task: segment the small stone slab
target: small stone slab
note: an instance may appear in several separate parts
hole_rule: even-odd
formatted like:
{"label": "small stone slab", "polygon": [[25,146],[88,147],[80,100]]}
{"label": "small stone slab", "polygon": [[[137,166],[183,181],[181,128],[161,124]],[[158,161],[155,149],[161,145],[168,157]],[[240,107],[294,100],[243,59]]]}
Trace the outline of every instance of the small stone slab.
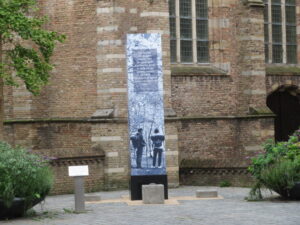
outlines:
{"label": "small stone slab", "polygon": [[101,196],[100,195],[92,194],[88,194],[90,195],[85,195],[85,201],[89,202],[100,201],[101,201]]}
{"label": "small stone slab", "polygon": [[92,119],[107,118],[113,117],[114,111],[114,109],[99,109],[101,110],[97,110],[92,116]]}
{"label": "small stone slab", "polygon": [[164,108],[164,113],[166,117],[176,117],[177,115],[175,111],[173,110],[175,109],[169,108]]}
{"label": "small stone slab", "polygon": [[199,198],[217,198],[218,196],[218,192],[216,191],[209,191],[197,190],[196,193],[196,197]]}
{"label": "small stone slab", "polygon": [[144,204],[164,204],[164,185],[162,184],[150,184],[148,185],[142,185],[142,199]]}

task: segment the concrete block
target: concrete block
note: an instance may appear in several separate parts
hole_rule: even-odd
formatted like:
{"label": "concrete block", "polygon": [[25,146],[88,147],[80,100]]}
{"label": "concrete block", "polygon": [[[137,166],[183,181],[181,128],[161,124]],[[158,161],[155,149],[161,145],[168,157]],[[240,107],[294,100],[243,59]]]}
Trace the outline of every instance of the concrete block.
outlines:
{"label": "concrete block", "polygon": [[214,198],[218,197],[218,192],[216,191],[209,191],[197,190],[196,193],[196,197],[199,198]]}
{"label": "concrete block", "polygon": [[142,185],[142,195],[143,203],[146,204],[164,204],[164,185],[160,184],[151,184],[147,185]]}
{"label": "concrete block", "polygon": [[101,196],[96,194],[86,194],[85,197],[85,201],[101,201]]}

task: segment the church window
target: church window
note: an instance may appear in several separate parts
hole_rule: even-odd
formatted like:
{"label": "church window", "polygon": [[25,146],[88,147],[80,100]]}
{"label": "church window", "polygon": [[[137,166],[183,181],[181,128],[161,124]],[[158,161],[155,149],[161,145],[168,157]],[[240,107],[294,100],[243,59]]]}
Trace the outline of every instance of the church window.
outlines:
{"label": "church window", "polygon": [[170,37],[171,63],[206,63],[209,61],[208,24],[208,7],[207,0],[169,0]]}
{"label": "church window", "polygon": [[264,19],[264,26],[265,48],[265,59],[267,63],[284,63],[293,64],[297,63],[297,43],[296,20],[296,4],[295,0],[264,0],[265,4]]}

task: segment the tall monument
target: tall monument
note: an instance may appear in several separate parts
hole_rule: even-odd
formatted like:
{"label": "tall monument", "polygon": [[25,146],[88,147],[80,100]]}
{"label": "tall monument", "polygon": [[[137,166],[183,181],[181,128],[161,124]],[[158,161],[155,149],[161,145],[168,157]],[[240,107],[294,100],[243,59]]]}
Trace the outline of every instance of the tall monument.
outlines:
{"label": "tall monument", "polygon": [[160,34],[127,34],[127,62],[128,84],[128,115],[130,143],[129,148],[130,152],[131,174],[131,200],[137,200],[142,198],[141,191],[141,185],[146,184],[155,183],[160,184],[164,184],[165,190],[165,198],[167,198],[167,182],[165,152],[165,136],[164,117],[163,94],[162,52],[161,47],[161,38]]}

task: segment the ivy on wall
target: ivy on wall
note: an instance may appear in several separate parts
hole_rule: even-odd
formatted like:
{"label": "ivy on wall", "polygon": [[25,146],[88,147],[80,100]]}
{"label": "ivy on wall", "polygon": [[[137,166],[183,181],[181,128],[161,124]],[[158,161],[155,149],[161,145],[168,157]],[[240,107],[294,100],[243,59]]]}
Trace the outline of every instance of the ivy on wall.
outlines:
{"label": "ivy on wall", "polygon": [[50,62],[50,58],[52,55],[57,42],[63,42],[65,36],[53,31],[50,31],[43,28],[47,21],[47,17],[42,17],[38,15],[37,0],[0,0],[0,58],[0,77],[4,79],[5,84],[16,86],[19,86],[14,76],[21,78],[24,82],[28,90],[35,95],[39,93],[41,89],[41,87],[47,83],[49,78],[49,73],[53,67]]}

